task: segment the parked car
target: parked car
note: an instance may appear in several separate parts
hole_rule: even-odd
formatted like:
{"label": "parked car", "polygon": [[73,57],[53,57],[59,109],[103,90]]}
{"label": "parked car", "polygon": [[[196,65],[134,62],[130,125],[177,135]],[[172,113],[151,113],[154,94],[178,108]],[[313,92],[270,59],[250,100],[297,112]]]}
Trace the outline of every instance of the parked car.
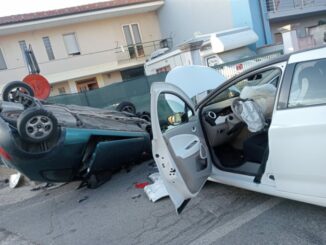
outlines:
{"label": "parked car", "polygon": [[129,113],[72,105],[61,105],[45,103],[32,97],[34,91],[23,82],[14,82],[9,84],[4,88],[3,97],[5,101],[1,101],[0,126],[0,155],[5,164],[16,169],[32,180],[46,182],[65,182],[81,180],[90,187],[95,187],[109,177],[111,173],[126,164],[138,161],[144,156],[150,154],[150,123]]}
{"label": "parked car", "polygon": [[[281,197],[318,205],[326,207],[326,152],[324,148],[326,141],[326,46],[287,55],[256,67],[225,82],[213,91],[195,107],[189,97],[177,86],[167,83],[154,83],[151,88],[151,118],[153,135],[152,152],[165,186],[178,213],[182,211],[190,199],[197,195],[207,180]],[[172,104],[170,112],[162,112],[160,103]],[[236,88],[239,93],[229,93]]]}

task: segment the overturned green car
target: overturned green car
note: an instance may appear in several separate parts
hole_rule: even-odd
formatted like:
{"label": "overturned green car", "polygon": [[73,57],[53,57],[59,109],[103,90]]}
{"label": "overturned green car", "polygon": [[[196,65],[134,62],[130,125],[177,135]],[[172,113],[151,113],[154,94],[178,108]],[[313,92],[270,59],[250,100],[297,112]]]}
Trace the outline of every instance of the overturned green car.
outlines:
{"label": "overturned green car", "polygon": [[150,154],[150,122],[137,117],[132,113],[114,111],[81,106],[48,104],[33,97],[33,90],[21,82],[11,82],[4,88],[3,97],[5,101],[1,101],[0,110],[0,154],[5,165],[16,169],[33,181],[54,182],[66,182],[80,180],[90,187],[96,186],[113,172],[125,165],[139,161]]}

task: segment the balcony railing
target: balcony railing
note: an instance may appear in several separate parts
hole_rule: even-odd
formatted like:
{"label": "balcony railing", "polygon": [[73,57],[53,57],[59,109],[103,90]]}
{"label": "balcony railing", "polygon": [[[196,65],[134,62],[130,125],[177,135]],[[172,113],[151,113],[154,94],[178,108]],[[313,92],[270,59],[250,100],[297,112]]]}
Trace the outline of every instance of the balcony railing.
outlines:
{"label": "balcony railing", "polygon": [[326,0],[263,0],[261,1],[266,1],[266,5],[270,18],[279,17],[295,14],[311,13],[325,10],[326,6]]}
{"label": "balcony railing", "polygon": [[159,49],[166,48],[171,48],[172,46],[172,41],[171,37],[166,39],[158,40],[147,42],[141,43],[125,46],[123,46],[116,48],[114,52],[115,52],[118,62],[125,62],[129,60],[138,59],[142,59],[147,58],[155,51]]}
{"label": "balcony railing", "polygon": [[218,65],[211,68],[214,68],[225,77],[229,79],[253,67],[276,58],[282,55],[282,51],[280,50],[281,51],[276,51],[269,53],[246,58],[239,60],[234,61]]}
{"label": "balcony railing", "polygon": [[[172,41],[171,39],[163,39],[161,40],[156,40],[148,42],[145,42],[127,46],[123,46],[115,48],[86,53],[83,52],[79,55],[71,56],[57,59],[50,61],[42,61],[38,60],[41,74],[48,75],[67,72],[68,73],[73,70],[78,70],[86,68],[104,65],[105,67],[112,66],[119,66],[121,63],[126,64],[136,61],[144,61],[145,63],[146,58],[150,56],[152,52],[158,49],[166,47],[171,47]],[[26,66],[18,66],[16,67],[9,67],[5,70],[0,70],[2,81],[20,80],[28,74],[28,70]],[[38,54],[38,50],[33,50],[37,59]],[[51,82],[57,82],[56,80]]]}

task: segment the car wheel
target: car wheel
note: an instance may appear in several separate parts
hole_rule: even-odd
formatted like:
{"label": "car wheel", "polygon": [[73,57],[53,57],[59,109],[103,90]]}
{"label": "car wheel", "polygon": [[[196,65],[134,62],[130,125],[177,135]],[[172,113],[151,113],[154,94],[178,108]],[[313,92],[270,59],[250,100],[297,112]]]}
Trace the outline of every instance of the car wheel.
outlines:
{"label": "car wheel", "polygon": [[20,113],[22,114],[18,117],[17,124],[17,128],[18,132],[22,139],[29,142],[36,143],[42,142],[56,136],[58,133],[57,129],[58,125],[57,119],[53,115],[53,114],[43,109],[35,108],[30,108]]}
{"label": "car wheel", "polygon": [[142,119],[147,120],[145,121],[151,122],[151,117],[149,112],[144,111],[139,117]]}
{"label": "car wheel", "polygon": [[122,112],[126,112],[134,114],[136,113],[136,108],[134,104],[130,102],[124,101],[125,102],[121,102],[116,108],[116,110]]}
{"label": "car wheel", "polygon": [[32,97],[34,96],[34,92],[32,88],[27,84],[23,82],[19,81],[14,81],[9,83],[3,88],[2,95],[2,97],[4,101],[14,102],[23,104],[24,106],[28,106],[31,104],[31,100],[20,95],[23,93]]}

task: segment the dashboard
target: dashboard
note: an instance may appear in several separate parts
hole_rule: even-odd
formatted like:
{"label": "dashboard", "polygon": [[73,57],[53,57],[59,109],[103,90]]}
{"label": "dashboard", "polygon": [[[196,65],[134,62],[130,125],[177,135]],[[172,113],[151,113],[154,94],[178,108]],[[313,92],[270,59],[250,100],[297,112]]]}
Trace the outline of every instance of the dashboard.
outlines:
{"label": "dashboard", "polygon": [[213,109],[211,108],[203,112],[204,119],[204,123],[210,145],[214,147],[225,143],[231,140],[235,136],[239,133],[243,126],[243,122],[234,115],[230,106],[220,109]]}

